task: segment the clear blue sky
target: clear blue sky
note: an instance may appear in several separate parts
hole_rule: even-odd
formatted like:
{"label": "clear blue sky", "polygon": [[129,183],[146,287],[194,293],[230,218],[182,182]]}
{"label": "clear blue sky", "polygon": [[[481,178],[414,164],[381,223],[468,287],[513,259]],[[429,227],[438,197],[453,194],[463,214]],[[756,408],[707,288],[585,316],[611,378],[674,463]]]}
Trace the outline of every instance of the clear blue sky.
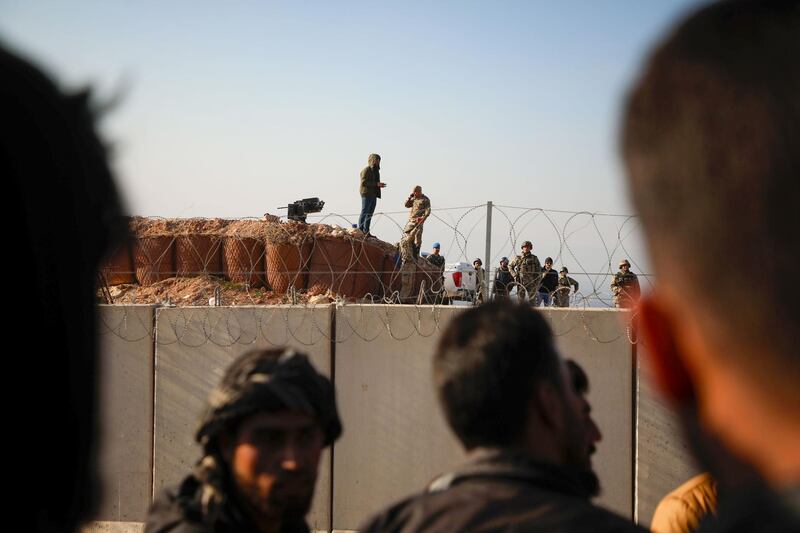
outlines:
{"label": "clear blue sky", "polygon": [[377,210],[398,211],[413,184],[422,184],[435,207],[473,205],[486,202],[553,209],[629,213],[616,147],[620,103],[647,50],[686,9],[700,4],[695,0],[416,2],[273,2],[120,1],[0,1],[0,35],[6,43],[43,66],[68,88],[92,83],[103,98],[122,87],[127,91],[122,104],[105,118],[104,131],[116,147],[115,169],[133,214],[165,216],[257,216],[301,197],[318,196],[326,201],[326,213],[358,213],[357,176],[371,151],[382,154],[382,175],[388,186]]}

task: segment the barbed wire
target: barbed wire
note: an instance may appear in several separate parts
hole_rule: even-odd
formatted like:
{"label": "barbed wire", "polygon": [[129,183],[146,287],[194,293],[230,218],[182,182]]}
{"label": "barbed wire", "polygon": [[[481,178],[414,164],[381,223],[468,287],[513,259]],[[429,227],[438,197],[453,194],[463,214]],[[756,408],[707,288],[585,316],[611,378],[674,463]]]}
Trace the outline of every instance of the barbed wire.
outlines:
{"label": "barbed wire", "polygon": [[[424,259],[424,243],[410,273],[404,275],[399,247],[409,211],[374,213],[372,231],[387,240],[372,238],[351,227],[355,214],[328,213],[313,216],[314,223],[282,221],[277,217],[232,219],[193,219],[135,218],[131,225],[135,238],[114,253],[100,271],[115,303],[145,303],[176,307],[176,311],[156,314],[158,326],[144,322],[133,308],[102,315],[105,332],[133,342],[153,337],[159,345],[177,343],[195,347],[210,343],[223,347],[265,341],[271,344],[294,343],[307,346],[323,341],[344,342],[354,337],[369,343],[385,333],[397,340],[438,333],[444,306],[457,296],[468,303],[493,298],[500,256],[516,257],[521,241],[532,241],[542,264],[546,250],[556,266],[569,266],[569,275],[580,287],[566,286],[567,304],[579,313],[579,322],[589,338],[598,343],[616,342],[622,336],[635,343],[631,329],[613,338],[604,338],[592,329],[591,313],[597,308],[613,308],[615,299],[610,288],[615,262],[627,258],[635,271],[646,271],[647,264],[638,233],[638,220],[635,216],[512,206],[482,204],[434,209],[423,227],[425,239],[440,241],[450,269],[484,255],[488,239],[492,252],[487,261],[484,290],[461,290],[456,296],[452,283],[444,283],[441,271]],[[337,333],[329,333],[328,315],[318,309],[332,302],[338,310],[354,303],[398,304],[402,301],[407,305],[360,305],[360,323],[352,323],[348,314],[337,314]],[[508,297],[535,300],[535,292],[514,283]],[[645,289],[652,287],[653,275],[639,273]],[[234,314],[208,304],[240,306]],[[570,314],[554,314],[553,319],[568,322]],[[491,208],[492,228],[487,234],[486,220]],[[375,322],[380,327],[366,331],[362,325]],[[255,307],[282,303],[282,309]],[[299,328],[295,321],[310,321]]]}
{"label": "barbed wire", "polygon": [[[200,348],[209,344],[222,348],[253,345],[262,342],[275,346],[291,344],[309,347],[332,342],[342,344],[356,338],[364,342],[373,342],[385,336],[397,341],[404,341],[414,337],[430,337],[439,333],[444,325],[442,318],[448,307],[438,305],[373,305],[341,304],[308,304],[299,306],[219,307],[196,308],[152,306],[103,306],[101,314],[101,335],[111,335],[131,343],[151,340],[159,347],[178,345],[190,348]],[[591,315],[601,310],[589,308],[573,308],[567,312],[550,314],[556,338],[568,335],[580,327],[592,341],[602,344],[610,344],[624,338],[631,343],[636,343],[630,324],[619,334],[604,336],[595,331]],[[337,331],[330,331],[330,312],[336,313]],[[345,306],[362,316],[355,319],[341,311]],[[116,311],[119,316],[109,319],[110,311]],[[568,315],[577,312],[577,319]]]}

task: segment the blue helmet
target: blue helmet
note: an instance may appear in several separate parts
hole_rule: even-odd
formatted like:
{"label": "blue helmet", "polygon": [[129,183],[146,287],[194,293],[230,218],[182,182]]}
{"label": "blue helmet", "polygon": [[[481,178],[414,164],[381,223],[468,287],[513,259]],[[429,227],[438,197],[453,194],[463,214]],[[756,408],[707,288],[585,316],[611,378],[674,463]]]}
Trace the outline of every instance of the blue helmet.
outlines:
{"label": "blue helmet", "polygon": [[434,242],[432,248],[436,249],[440,249],[441,247],[440,243],[438,242]]}

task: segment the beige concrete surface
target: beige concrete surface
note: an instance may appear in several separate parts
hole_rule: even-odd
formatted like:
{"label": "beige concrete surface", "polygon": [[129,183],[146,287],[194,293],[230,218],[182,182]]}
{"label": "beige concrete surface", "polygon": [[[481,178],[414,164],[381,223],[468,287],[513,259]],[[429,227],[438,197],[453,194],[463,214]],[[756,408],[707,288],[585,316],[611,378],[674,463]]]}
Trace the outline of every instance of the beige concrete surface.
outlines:
{"label": "beige concrete surface", "polygon": [[369,516],[393,501],[420,490],[435,476],[457,465],[464,458],[460,446],[450,432],[436,403],[431,376],[431,357],[440,329],[455,314],[464,310],[452,307],[363,305],[343,307],[337,314],[336,384],[345,433],[334,449],[334,530],[356,530]]}
{"label": "beige concrete surface", "polygon": [[633,518],[633,435],[634,427],[632,402],[633,398],[634,375],[632,347],[627,334],[627,324],[630,316],[629,312],[601,309],[561,309],[551,308],[542,311],[549,320],[555,336],[558,349],[565,358],[572,358],[584,368],[590,380],[589,401],[593,408],[592,415],[603,435],[593,459],[593,466],[600,479],[602,492],[595,502],[629,518]]}
{"label": "beige concrete surface", "polygon": [[[103,435],[106,446],[99,455],[105,495],[97,521],[143,522],[153,491],[178,482],[191,470],[200,453],[193,439],[209,391],[220,379],[225,367],[238,355],[250,349],[289,344],[309,353],[319,371],[330,375],[330,307],[159,308],[157,312],[156,349],[153,354],[152,309],[146,306],[101,306],[102,402]],[[385,505],[421,489],[432,477],[457,465],[464,455],[441,415],[431,383],[431,356],[442,327],[464,308],[367,305],[346,305],[336,312],[337,337],[335,379],[345,434],[334,448],[334,478],[328,453],[322,460],[315,502],[308,519],[312,529],[326,530],[331,519],[335,529],[352,530]],[[610,310],[547,309],[542,311],[552,324],[560,352],[583,365],[591,379],[590,401],[604,438],[593,461],[605,490],[598,503],[630,517],[634,509],[633,362],[625,326],[627,313]],[[639,384],[636,511],[642,524],[648,524],[657,499],[693,473],[672,419],[644,383]],[[331,485],[334,491],[333,512],[330,507]]]}
{"label": "beige concrete surface", "polygon": [[94,518],[98,520],[127,522],[144,520],[150,501],[152,482],[153,404],[153,353],[152,330],[154,310],[152,306],[124,306],[102,305],[98,307],[99,323],[99,366],[100,438],[98,464],[102,490],[99,507]]}
{"label": "beige concrete surface", "polygon": [[647,350],[645,343],[638,343],[638,391],[636,469],[635,508],[636,522],[649,528],[655,508],[665,495],[692,477],[700,472],[692,457],[675,413],[668,404],[658,393],[650,377],[651,372],[648,367]]}
{"label": "beige concrete surface", "polygon": [[[156,346],[154,492],[177,483],[190,472],[199,457],[199,446],[195,444],[194,437],[209,392],[220,380],[226,367],[240,354],[253,349],[289,345],[307,353],[320,372],[330,376],[330,305],[307,308],[286,306],[214,308],[161,308],[156,315],[157,341]],[[330,460],[327,450],[321,460],[315,498],[308,520],[312,529],[327,529],[330,521]]]}

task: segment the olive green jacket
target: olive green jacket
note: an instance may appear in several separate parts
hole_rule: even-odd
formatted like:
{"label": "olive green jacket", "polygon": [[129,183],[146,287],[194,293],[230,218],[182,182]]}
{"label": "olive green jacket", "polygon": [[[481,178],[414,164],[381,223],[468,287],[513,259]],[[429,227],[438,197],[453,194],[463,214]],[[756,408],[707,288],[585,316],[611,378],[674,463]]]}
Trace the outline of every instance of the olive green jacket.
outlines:
{"label": "olive green jacket", "polygon": [[380,171],[379,167],[366,166],[361,172],[360,177],[360,195],[363,197],[372,197],[381,198],[381,189],[377,186],[380,182]]}

